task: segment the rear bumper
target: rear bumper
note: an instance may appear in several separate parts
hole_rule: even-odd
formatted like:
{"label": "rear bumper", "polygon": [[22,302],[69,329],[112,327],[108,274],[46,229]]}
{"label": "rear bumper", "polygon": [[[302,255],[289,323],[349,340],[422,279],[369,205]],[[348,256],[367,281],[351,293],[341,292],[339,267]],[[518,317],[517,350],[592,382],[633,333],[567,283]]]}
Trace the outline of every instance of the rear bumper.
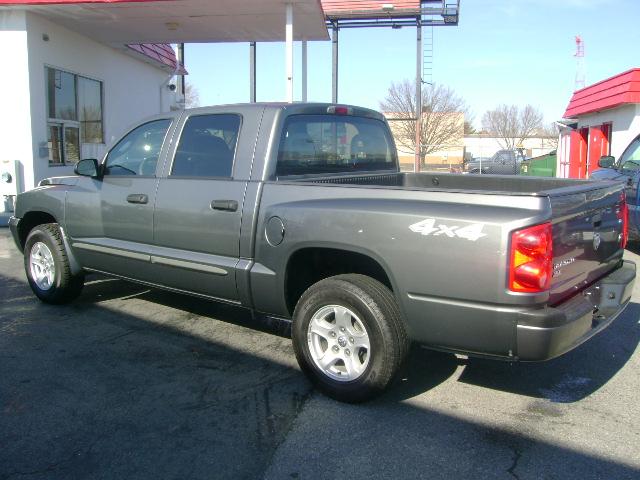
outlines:
{"label": "rear bumper", "polygon": [[624,261],[620,267],[579,294],[557,306],[526,312],[520,312],[516,328],[516,355],[520,361],[538,361],[547,360],[561,355],[578,346],[608,326],[624,309],[630,301],[636,274],[636,265],[632,262]]}
{"label": "rear bumper", "polygon": [[18,227],[20,220],[20,219],[13,216],[9,219],[8,225],[15,243],[18,249],[22,252],[23,249],[19,238]]}
{"label": "rear bumper", "polygon": [[583,291],[561,304],[553,307],[528,307],[487,304],[410,294],[403,307],[411,339],[429,348],[503,359],[530,361],[542,361],[556,357],[576,347],[609,325],[624,309],[630,300],[637,268],[634,263],[625,261],[616,269]]}

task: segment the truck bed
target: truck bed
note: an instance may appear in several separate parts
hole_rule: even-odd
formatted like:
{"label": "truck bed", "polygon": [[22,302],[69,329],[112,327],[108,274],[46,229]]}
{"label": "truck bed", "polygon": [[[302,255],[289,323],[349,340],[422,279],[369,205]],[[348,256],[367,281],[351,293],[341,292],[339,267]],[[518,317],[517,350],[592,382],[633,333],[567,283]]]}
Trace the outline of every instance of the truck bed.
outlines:
{"label": "truck bed", "polygon": [[409,189],[446,190],[460,192],[480,192],[486,194],[533,195],[546,196],[568,194],[602,188],[602,184],[596,186],[593,182],[586,180],[490,175],[470,175],[430,173],[409,173],[400,172],[375,174],[327,176],[319,178],[307,177],[299,177],[297,181],[308,181],[316,183],[344,184],[389,187],[401,187]]}
{"label": "truck bed", "polygon": [[[365,189],[362,193],[365,198],[377,198],[375,191],[378,187],[387,191],[384,198],[390,198],[388,190],[431,192],[425,199],[423,215],[438,217],[443,205],[473,205],[487,209],[502,206],[506,208],[537,209],[541,208],[548,213],[531,220],[535,223],[552,222],[554,273],[548,304],[554,305],[566,300],[617,267],[622,257],[621,241],[622,227],[620,216],[622,205],[622,186],[616,182],[596,182],[584,180],[493,175],[471,175],[428,173],[395,173],[387,173],[314,177],[299,177],[296,181],[338,186],[348,185]],[[542,203],[537,206],[515,201],[514,196],[522,200],[532,196]],[[468,220],[463,216],[451,215],[452,221]],[[490,219],[489,209],[481,215]],[[501,248],[508,247],[505,242]]]}

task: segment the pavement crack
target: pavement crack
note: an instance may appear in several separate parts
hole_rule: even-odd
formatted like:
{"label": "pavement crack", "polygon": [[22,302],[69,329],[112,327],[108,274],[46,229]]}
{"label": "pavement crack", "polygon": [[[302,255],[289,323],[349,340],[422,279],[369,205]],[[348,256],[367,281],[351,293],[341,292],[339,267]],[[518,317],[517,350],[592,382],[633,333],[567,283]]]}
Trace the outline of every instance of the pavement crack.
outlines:
{"label": "pavement crack", "polygon": [[280,440],[272,444],[270,453],[266,459],[262,473],[262,479],[271,466],[278,450],[281,445],[286,441],[289,434],[294,428],[298,418],[315,391],[310,385],[309,388],[301,395],[295,395],[293,401],[292,407],[294,415],[284,431],[283,432]]}
{"label": "pavement crack", "polygon": [[518,480],[520,480],[520,477],[515,472],[516,467],[517,469],[518,463],[519,461],[522,456],[522,452],[520,452],[517,448],[513,447],[511,447],[512,451],[513,451],[514,455],[512,459],[512,464],[507,470],[508,473],[514,478]]}

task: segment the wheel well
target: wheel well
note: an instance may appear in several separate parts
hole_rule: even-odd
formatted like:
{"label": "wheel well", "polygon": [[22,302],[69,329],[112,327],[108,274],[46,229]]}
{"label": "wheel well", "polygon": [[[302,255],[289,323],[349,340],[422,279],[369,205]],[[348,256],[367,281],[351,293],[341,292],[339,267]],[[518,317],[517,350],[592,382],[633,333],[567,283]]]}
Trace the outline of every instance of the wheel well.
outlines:
{"label": "wheel well", "polygon": [[285,284],[285,294],[288,311],[292,315],[296,304],[305,290],[315,283],[325,278],[340,274],[355,273],[369,276],[379,281],[393,291],[390,280],[383,267],[374,259],[366,255],[345,250],[325,248],[305,248],[294,253],[289,260],[286,271]]}
{"label": "wheel well", "polygon": [[35,227],[42,224],[51,223],[56,223],[56,219],[51,215],[47,213],[38,211],[33,211],[25,214],[20,221],[18,233],[21,246],[24,247],[29,232]]}

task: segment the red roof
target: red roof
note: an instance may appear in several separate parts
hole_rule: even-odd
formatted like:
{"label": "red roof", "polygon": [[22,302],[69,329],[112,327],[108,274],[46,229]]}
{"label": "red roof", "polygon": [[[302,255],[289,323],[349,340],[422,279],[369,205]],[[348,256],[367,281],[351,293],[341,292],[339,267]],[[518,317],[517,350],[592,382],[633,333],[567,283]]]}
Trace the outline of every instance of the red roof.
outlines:
{"label": "red roof", "polygon": [[177,58],[173,49],[170,44],[130,44],[126,46],[132,50],[145,56],[145,57],[161,64],[161,66],[167,67],[177,74],[187,74],[187,72],[183,66],[178,64]]}
{"label": "red roof", "polygon": [[632,69],[574,92],[564,114],[564,118],[571,118],[602,110],[613,108],[625,104],[640,103],[640,68]]}

